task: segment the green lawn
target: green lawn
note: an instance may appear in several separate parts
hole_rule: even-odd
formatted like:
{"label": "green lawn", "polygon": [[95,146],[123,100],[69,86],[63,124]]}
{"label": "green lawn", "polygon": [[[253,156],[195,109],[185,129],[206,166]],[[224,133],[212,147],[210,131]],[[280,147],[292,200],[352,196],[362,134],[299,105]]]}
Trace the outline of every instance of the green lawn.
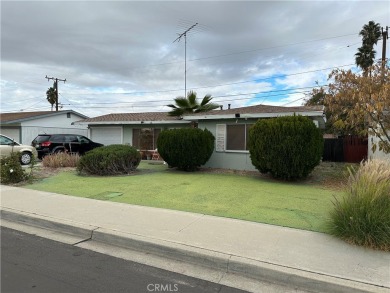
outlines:
{"label": "green lawn", "polygon": [[200,172],[182,172],[167,168],[165,165],[152,165],[142,162],[134,175],[110,177],[100,177],[78,176],[75,171],[61,172],[54,176],[42,180],[36,183],[25,186],[27,188],[101,200],[106,200],[139,205],[180,210],[278,225],[314,231],[324,232],[329,210],[332,209],[332,200],[334,195],[339,196],[340,192],[305,183],[294,183],[282,182],[253,175],[219,174]]}

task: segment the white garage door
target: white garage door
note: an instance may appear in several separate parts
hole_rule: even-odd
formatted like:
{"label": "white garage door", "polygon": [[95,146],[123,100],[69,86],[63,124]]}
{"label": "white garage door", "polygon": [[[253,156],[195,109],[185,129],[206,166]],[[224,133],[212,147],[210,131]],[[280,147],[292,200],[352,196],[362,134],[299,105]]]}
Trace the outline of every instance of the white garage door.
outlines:
{"label": "white garage door", "polygon": [[118,144],[122,144],[122,127],[91,127],[91,139],[95,142],[101,143],[105,145]]}
{"label": "white garage door", "polygon": [[8,137],[9,137],[17,142],[20,142],[20,130],[17,128],[1,128],[0,131],[0,133]]}

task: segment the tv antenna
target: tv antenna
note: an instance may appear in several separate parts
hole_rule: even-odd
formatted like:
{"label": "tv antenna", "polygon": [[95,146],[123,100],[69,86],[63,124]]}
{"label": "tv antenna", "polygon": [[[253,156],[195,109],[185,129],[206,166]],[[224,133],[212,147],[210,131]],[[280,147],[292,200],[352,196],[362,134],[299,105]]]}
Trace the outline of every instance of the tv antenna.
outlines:
{"label": "tv antenna", "polygon": [[180,42],[181,38],[184,37],[185,45],[185,71],[184,69],[185,77],[185,93],[184,97],[188,96],[187,95],[186,88],[186,71],[187,73],[186,66],[186,47],[187,43],[186,38],[188,32],[196,26],[199,24],[197,23],[195,23],[195,24],[188,28],[187,30],[180,34],[178,34],[178,36],[173,42],[173,43],[177,41],[178,42]]}

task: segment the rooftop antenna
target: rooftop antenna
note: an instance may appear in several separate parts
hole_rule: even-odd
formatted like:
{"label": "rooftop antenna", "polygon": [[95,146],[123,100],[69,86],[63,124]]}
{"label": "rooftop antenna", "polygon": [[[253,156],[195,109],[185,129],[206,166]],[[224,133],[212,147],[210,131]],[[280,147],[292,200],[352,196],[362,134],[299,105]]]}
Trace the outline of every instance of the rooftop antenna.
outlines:
{"label": "rooftop antenna", "polygon": [[195,24],[188,28],[187,30],[180,34],[178,34],[178,36],[173,42],[173,43],[177,41],[178,42],[180,42],[181,39],[184,35],[185,45],[185,71],[184,69],[185,77],[185,93],[184,97],[188,96],[187,95],[186,88],[186,71],[187,73],[186,66],[186,43],[187,45],[186,39],[187,33],[197,25],[199,24],[197,23],[195,23]]}

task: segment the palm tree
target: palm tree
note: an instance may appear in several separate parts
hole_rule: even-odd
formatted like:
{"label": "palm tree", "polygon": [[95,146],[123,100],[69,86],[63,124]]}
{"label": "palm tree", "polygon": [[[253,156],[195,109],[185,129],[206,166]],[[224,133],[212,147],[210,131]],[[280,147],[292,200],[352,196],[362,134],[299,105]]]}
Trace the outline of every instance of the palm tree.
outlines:
{"label": "palm tree", "polygon": [[363,27],[359,34],[362,38],[362,47],[358,48],[358,52],[355,55],[355,59],[356,65],[362,68],[366,75],[369,67],[373,65],[375,58],[376,52],[374,49],[374,45],[376,45],[381,36],[380,24],[373,21],[369,21],[369,23],[363,26]]}
{"label": "palm tree", "polygon": [[372,49],[373,48],[366,44],[365,44],[361,46],[363,47],[358,48],[358,52],[354,55],[356,56],[355,58],[356,64],[360,67],[365,71],[367,71],[368,68],[374,64],[375,54],[376,56],[376,51]]}
{"label": "palm tree", "polygon": [[174,110],[172,110],[167,114],[170,116],[181,116],[187,113],[197,113],[210,111],[215,109],[219,107],[219,105],[214,103],[210,103],[212,99],[211,95],[206,95],[203,99],[200,104],[197,100],[197,96],[196,92],[191,91],[187,93],[187,97],[178,97],[174,99],[176,105],[172,104],[166,105]]}
{"label": "palm tree", "polygon": [[56,97],[56,92],[55,88],[51,87],[49,88],[48,89],[46,93],[48,102],[51,104],[51,111],[53,111],[53,106],[56,102],[57,98]]}

